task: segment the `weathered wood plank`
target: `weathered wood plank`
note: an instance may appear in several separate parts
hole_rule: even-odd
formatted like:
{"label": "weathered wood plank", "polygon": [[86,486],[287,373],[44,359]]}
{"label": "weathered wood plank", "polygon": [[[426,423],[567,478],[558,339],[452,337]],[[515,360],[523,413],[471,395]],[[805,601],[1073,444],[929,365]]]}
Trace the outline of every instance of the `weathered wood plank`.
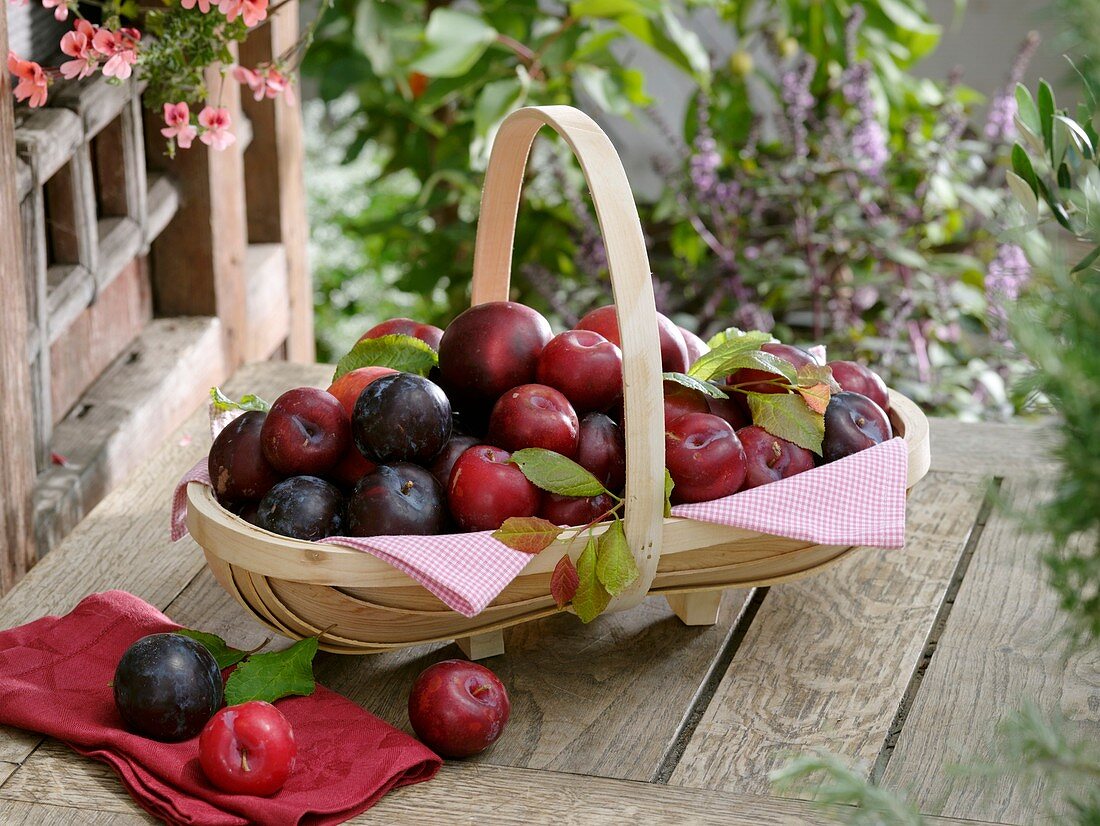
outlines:
{"label": "weathered wood plank", "polygon": [[135,257],[114,280],[98,293],[95,303],[88,306],[60,333],[50,347],[51,381],[51,404],[55,424],[65,416],[84,392],[112,362],[141,332],[152,317],[152,299],[146,260]]}
{"label": "weathered wood plank", "polygon": [[[727,592],[718,625],[694,629],[683,626],[660,597],[651,598],[634,611],[604,616],[586,626],[563,614],[504,630],[506,654],[485,661],[509,687],[513,709],[508,736],[476,761],[498,765],[539,768],[628,779],[650,780],[657,770],[695,696],[728,639],[747,595],[744,591]],[[398,727],[408,729],[406,705],[409,687],[419,672],[434,662],[463,656],[454,644],[439,644],[366,657],[319,654],[315,668],[319,680]],[[252,647],[271,635],[225,594],[206,570],[166,610],[171,617],[182,624],[226,636],[237,646]]]}
{"label": "weathered wood plank", "polygon": [[56,426],[53,448],[66,462],[65,466],[55,465],[39,477],[35,495],[36,532],[41,553],[55,546],[99,500],[157,449],[178,422],[203,401],[209,386],[222,380],[226,371],[221,354],[220,330],[215,319],[156,319],[126,348],[83,395],[78,405]]}
{"label": "weathered wood plank", "polygon": [[932,449],[932,470],[999,476],[1017,472],[1048,471],[1056,467],[1049,451],[1055,442],[1056,434],[1050,418],[1033,421],[1020,420],[1009,423],[965,423],[950,419],[929,418]]}
{"label": "weathered wood plank", "polygon": [[822,748],[871,765],[883,745],[923,651],[940,606],[977,517],[987,488],[983,477],[932,472],[910,494],[907,547],[899,551],[865,550],[807,580],[771,588],[683,753],[670,780],[671,784],[759,794],[769,793],[768,773],[802,751]]}
{"label": "weathered wood plank", "polygon": [[128,813],[101,812],[90,809],[76,801],[67,806],[59,806],[22,802],[6,801],[2,811],[5,826],[135,826],[139,824],[155,824],[160,822],[135,806]]}
{"label": "weathered wood plank", "polygon": [[[313,289],[307,258],[308,228],[303,163],[304,150],[300,106],[288,104],[285,97],[257,102],[248,94],[242,100],[243,111],[251,122],[253,137],[244,156],[249,239],[251,243],[281,243],[285,250],[290,327],[287,342],[287,357],[293,361],[312,362],[315,357],[313,325]],[[255,30],[241,46],[241,63],[250,67],[274,59],[295,45],[299,37],[298,4],[295,0],[280,14],[273,16],[268,26]]]}
{"label": "weathered wood plank", "polygon": [[24,273],[23,277],[27,317],[31,321],[38,340],[31,368],[31,395],[32,401],[30,418],[22,421],[33,421],[35,466],[40,470],[48,467],[49,460],[52,418],[50,408],[48,345],[49,321],[47,291],[47,248],[46,241],[44,195],[41,187],[36,186],[20,205]]}
{"label": "weathered wood plank", "polygon": [[[615,826],[627,822],[650,823],[706,823],[743,825],[814,824],[845,817],[846,807],[816,805],[803,801],[767,798],[612,779],[579,777],[571,774],[454,762],[447,762],[434,780],[390,793],[372,809],[349,823],[453,823],[512,824],[520,822],[551,822]],[[144,816],[106,765],[78,757],[61,744],[48,740],[0,789],[0,802],[33,806],[30,811],[49,812],[48,807],[68,806],[90,812],[139,817]],[[940,826],[964,822],[931,817],[928,823]]]}
{"label": "weathered wood plank", "polygon": [[17,763],[8,762],[4,761],[0,761],[0,787],[10,777],[19,766]]}
{"label": "weathered wood plank", "polygon": [[98,255],[98,235],[96,227],[95,187],[88,144],[81,144],[75,148],[71,160],[45,183],[48,220],[48,230],[53,263],[80,264],[89,271],[95,272]]}
{"label": "weathered wood plank", "polygon": [[24,157],[32,169],[36,180],[41,184],[58,172],[70,159],[79,146],[84,143],[85,135],[81,120],[74,113],[62,108],[47,108],[30,111],[21,121],[16,130],[16,145],[20,155]]}
{"label": "weathered wood plank", "polygon": [[98,74],[84,80],[59,84],[51,94],[51,107],[71,110],[78,118],[87,140],[91,140],[120,115],[133,98],[139,98],[144,85],[132,78],[122,83],[114,83],[103,75]]}
{"label": "weathered wood plank", "polygon": [[246,361],[260,361],[270,359],[274,353],[287,338],[290,324],[291,311],[288,293],[286,248],[281,244],[253,244],[248,245],[246,261],[248,320],[248,331],[244,344]]}
{"label": "weathered wood plank", "polygon": [[[0,307],[0,374],[3,378],[4,390],[0,397],[0,478],[5,482],[0,516],[0,594],[9,589],[33,563],[35,556],[33,540],[32,498],[35,475],[35,453],[27,447],[27,423],[33,421],[31,365],[27,358],[29,306],[21,234],[21,210],[17,189],[24,174],[17,175],[15,148],[10,140],[0,140],[0,251],[0,292],[3,296]],[[4,70],[0,75],[0,135],[11,136],[13,129],[13,101],[9,74]],[[0,55],[7,55],[7,24],[5,15],[0,15]]]}
{"label": "weathered wood plank", "polygon": [[[171,174],[181,189],[180,207],[162,234],[152,243],[155,312],[160,316],[199,315],[218,317],[222,323],[227,363],[233,370],[242,363],[247,326],[247,287],[245,275],[247,232],[245,211],[243,164],[239,145],[217,152],[197,142],[190,150],[178,153],[172,161],[156,150],[150,150],[147,162],[159,171]],[[228,109],[234,121],[239,120],[240,104],[239,84],[226,82],[214,68],[208,70],[208,84],[221,90],[221,104]],[[153,125],[147,125],[147,138],[152,146],[164,143]]]}
{"label": "weathered wood plank", "polygon": [[1017,514],[1029,512],[1049,493],[1052,484],[1024,475],[1007,477],[1001,491],[1010,510],[994,512],[977,543],[968,574],[963,581],[947,623],[882,779],[886,786],[907,790],[923,811],[960,817],[995,819],[1008,823],[1034,823],[1040,811],[1069,816],[1065,799],[1048,798],[1044,790],[1010,777],[965,776],[949,771],[950,765],[994,761],[995,732],[1000,721],[1030,701],[1047,714],[1058,712],[1069,721],[1076,736],[1085,741],[1100,742],[1100,649],[1095,647],[1066,658],[1063,633],[1066,624],[1056,596],[1046,585],[1046,572],[1040,559],[1046,543],[1022,529]]}
{"label": "weathered wood plank", "polygon": [[140,254],[145,247],[144,229],[129,217],[111,217],[99,220],[98,227],[101,253],[96,276],[98,288],[102,290]]}
{"label": "weathered wood plank", "polygon": [[179,189],[169,176],[162,174],[151,174],[149,178],[149,191],[147,199],[147,220],[145,241],[147,246],[164,231],[179,208],[180,200]]}

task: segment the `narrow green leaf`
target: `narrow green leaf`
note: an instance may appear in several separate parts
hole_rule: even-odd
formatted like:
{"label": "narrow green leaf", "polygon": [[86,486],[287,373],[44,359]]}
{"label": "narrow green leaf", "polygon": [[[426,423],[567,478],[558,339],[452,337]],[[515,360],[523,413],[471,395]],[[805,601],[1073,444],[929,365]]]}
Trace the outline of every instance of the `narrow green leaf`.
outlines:
{"label": "narrow green leaf", "polygon": [[1030,131],[1037,135],[1043,133],[1038,108],[1028,88],[1020,83],[1016,83],[1015,96],[1017,104],[1017,111],[1020,118]]}
{"label": "narrow green leaf", "polygon": [[1037,222],[1039,215],[1039,205],[1035,194],[1027,182],[1013,171],[1009,170],[1006,173],[1006,182],[1011,192],[1027,213],[1032,223]]}
{"label": "narrow green leaf", "polygon": [[680,372],[664,372],[663,379],[675,382],[681,385],[697,391],[713,398],[728,398],[727,394],[709,382],[705,382]]}
{"label": "narrow green leaf", "polygon": [[1076,273],[1090,268],[1097,260],[1100,255],[1100,246],[1097,246],[1074,266],[1071,272]]}
{"label": "narrow green leaf", "polygon": [[1093,144],[1087,132],[1075,121],[1063,115],[1056,115],[1055,120],[1060,126],[1066,130],[1077,149],[1085,158],[1091,158],[1093,153]]}
{"label": "narrow green leaf", "polygon": [[316,685],[313,673],[312,662],[318,648],[318,637],[309,637],[299,641],[285,650],[255,655],[243,663],[230,675],[225,687],[225,697],[227,705],[235,705],[253,700],[261,700],[272,703],[283,697],[294,695],[308,696],[314,692]]}
{"label": "narrow green leaf", "polygon": [[237,411],[235,410],[267,412],[271,405],[261,398],[253,394],[245,394],[238,403],[229,398],[218,386],[210,389],[210,395],[213,406],[218,412]]}
{"label": "narrow green leaf", "polygon": [[1038,196],[1038,188],[1037,177],[1030,159],[1026,151],[1019,143],[1015,143],[1012,150],[1011,157],[1013,171],[1029,185],[1035,195]]}
{"label": "narrow green leaf", "polygon": [[1053,118],[1055,111],[1055,100],[1053,92],[1049,84],[1044,80],[1040,80],[1038,89],[1037,102],[1039,118],[1040,132],[1047,146],[1053,150]]}
{"label": "narrow green leaf", "polygon": [[438,355],[428,344],[416,338],[405,335],[386,335],[379,338],[360,341],[343,357],[339,360],[333,377],[333,381],[353,370],[368,366],[379,366],[424,376],[438,364]]}
{"label": "narrow green leaf", "polygon": [[665,518],[671,517],[671,495],[675,486],[671,475],[666,466],[665,471],[664,490],[665,494],[664,513]]}
{"label": "narrow green leaf", "polygon": [[599,579],[597,573],[597,540],[590,537],[576,563],[576,569],[578,577],[578,585],[572,600],[573,609],[580,620],[584,623],[588,623],[597,617],[609,604],[611,597]]}
{"label": "narrow green leaf", "polygon": [[753,422],[775,436],[794,443],[821,455],[824,435],[824,415],[811,410],[800,394],[771,394],[749,393],[747,397]]}
{"label": "narrow green leaf", "polygon": [[176,633],[193,639],[199,642],[212,654],[218,665],[219,669],[224,669],[236,664],[248,656],[248,652],[239,650],[231,647],[221,638],[217,635],[191,629],[179,629]]}
{"label": "narrow green leaf", "polygon": [[526,448],[513,453],[510,462],[519,467],[529,481],[541,489],[564,496],[584,497],[593,496],[608,492],[604,486],[587,470],[566,457],[553,451],[540,448]]}
{"label": "narrow green leaf", "polygon": [[615,518],[608,530],[599,537],[597,543],[597,558],[596,573],[599,580],[611,596],[618,596],[638,578],[639,572],[634,558],[627,543],[622,522],[619,518]]}
{"label": "narrow green leaf", "polygon": [[509,517],[491,536],[511,548],[525,553],[536,554],[548,547],[561,535],[563,529],[546,520],[536,517]]}

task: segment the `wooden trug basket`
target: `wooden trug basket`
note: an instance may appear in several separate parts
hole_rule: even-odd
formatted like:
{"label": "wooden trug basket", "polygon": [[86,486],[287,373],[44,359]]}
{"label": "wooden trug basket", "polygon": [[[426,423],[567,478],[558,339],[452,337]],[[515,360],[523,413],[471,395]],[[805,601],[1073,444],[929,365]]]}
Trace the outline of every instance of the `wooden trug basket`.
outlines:
{"label": "wooden trug basket", "polygon": [[[473,269],[472,304],[508,299],[515,222],[527,158],[537,132],[546,124],[557,130],[576,154],[589,186],[605,242],[623,349],[627,468],[624,530],[641,574],[631,589],[614,600],[607,610],[625,610],[638,604],[649,594],[661,594],[686,625],[715,624],[722,590],[770,584],[796,579],[833,563],[855,550],[851,547],[825,546],[687,519],[663,517],[664,444],[662,380],[655,305],[642,229],[625,172],[611,141],[591,118],[570,106],[550,106],[519,109],[503,122],[496,137],[486,175]],[[219,506],[209,487],[193,482],[188,489],[188,526],[219,583],[266,626],[295,639],[326,630],[320,647],[337,653],[370,653],[453,639],[474,660],[503,652],[502,628],[556,613],[549,583],[551,573],[563,554],[579,555],[584,540],[560,541],[534,557],[518,577],[479,615],[469,619],[452,610],[406,574],[371,555],[356,550],[278,536],[251,525]],[[930,461],[927,420],[914,402],[891,390],[891,424],[909,445],[909,488],[926,474]]]}

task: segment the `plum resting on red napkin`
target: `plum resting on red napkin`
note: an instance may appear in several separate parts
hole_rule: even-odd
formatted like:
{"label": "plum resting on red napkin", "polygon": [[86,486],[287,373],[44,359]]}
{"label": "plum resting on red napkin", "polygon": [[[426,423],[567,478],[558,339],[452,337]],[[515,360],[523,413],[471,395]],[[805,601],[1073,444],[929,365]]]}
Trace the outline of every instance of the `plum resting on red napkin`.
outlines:
{"label": "plum resting on red napkin", "polygon": [[0,723],[39,732],[63,741],[79,753],[111,765],[139,806],[170,823],[235,826],[249,824],[335,824],[370,808],[389,790],[432,778],[442,761],[425,746],[337,694],[319,686],[313,695],[279,700],[278,707],[292,725],[298,747],[297,766],[283,789],[269,798],[221,793],[203,776],[198,759],[198,738],[178,743],[162,743],[128,732],[114,705],[111,683],[119,658],[132,643],[148,634],[174,631],[180,627],[143,600],[120,590],[86,596],[67,616],[50,616],[0,633]]}

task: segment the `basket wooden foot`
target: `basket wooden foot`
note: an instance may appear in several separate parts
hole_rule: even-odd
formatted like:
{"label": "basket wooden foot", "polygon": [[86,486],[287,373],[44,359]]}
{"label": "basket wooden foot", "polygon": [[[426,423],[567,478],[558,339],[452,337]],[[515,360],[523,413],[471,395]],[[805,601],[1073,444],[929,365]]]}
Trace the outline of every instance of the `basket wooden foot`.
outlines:
{"label": "basket wooden foot", "polygon": [[503,654],[504,650],[503,632],[500,628],[493,631],[462,638],[456,638],[455,642],[469,660],[478,660]]}
{"label": "basket wooden foot", "polygon": [[666,600],[669,606],[685,625],[694,626],[706,626],[716,624],[723,594],[722,590],[711,590],[686,593],[670,594],[666,595]]}

